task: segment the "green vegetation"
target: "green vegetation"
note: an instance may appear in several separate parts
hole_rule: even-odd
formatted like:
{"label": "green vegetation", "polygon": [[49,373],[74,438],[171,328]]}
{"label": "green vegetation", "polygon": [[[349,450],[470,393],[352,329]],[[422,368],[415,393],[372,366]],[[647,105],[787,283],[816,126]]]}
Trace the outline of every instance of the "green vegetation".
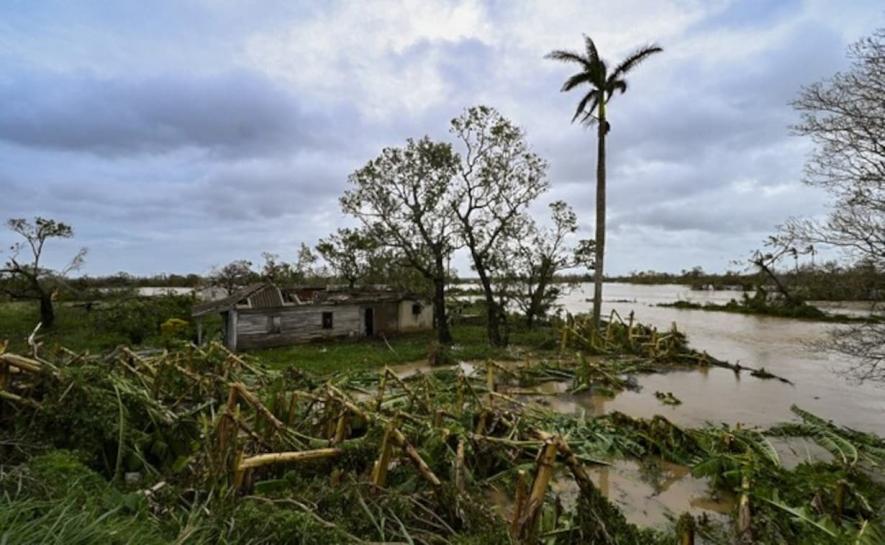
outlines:
{"label": "green vegetation", "polygon": [[[83,350],[100,351],[111,349],[122,344],[161,347],[176,339],[188,340],[197,338],[195,328],[190,322],[190,315],[193,298],[186,296],[137,297],[127,292],[112,298],[106,298],[92,302],[64,302],[56,304],[56,319],[51,329],[40,329],[36,338],[48,349],[64,347],[71,350]],[[27,340],[40,320],[39,307],[35,302],[0,302],[0,330],[4,339],[9,341],[9,351],[28,352]],[[162,325],[170,319],[186,321],[188,326],[180,326],[164,334]],[[213,316],[206,325],[210,333],[219,329],[221,321]]]}
{"label": "green vegetation", "polygon": [[[525,394],[554,379],[593,389],[615,387],[626,361],[642,362],[646,373],[687,364],[703,365],[706,356],[686,349],[684,336],[615,320],[593,334],[589,317],[575,317],[559,324],[553,334],[569,352],[585,345],[603,358],[551,358],[508,365],[475,362],[475,373],[447,367],[402,377],[389,370],[345,370],[321,377],[293,366],[268,369],[258,357],[233,355],[217,344],[145,356],[122,349],[103,355],[68,353],[37,359],[0,353],[0,363],[18,371],[7,378],[0,429],[0,543],[39,543],[60,538],[65,543],[342,543],[395,542],[433,544],[581,543],[669,545],[690,531],[709,543],[753,542],[828,545],[880,543],[885,522],[885,483],[869,477],[885,464],[885,440],[842,428],[795,409],[802,421],[764,430],[715,426],[684,430],[661,417],[636,419],[617,413],[595,418],[555,413]],[[652,464],[657,460],[689,467],[719,495],[736,498],[732,524],[684,514],[679,521],[652,528],[634,527],[589,479],[588,468],[624,459]],[[785,469],[769,437],[811,439],[832,453],[833,459]],[[577,490],[577,501],[564,501],[551,486],[554,481]],[[488,502],[492,491],[515,502]]]}
{"label": "green vegetation", "polygon": [[740,301],[733,299],[724,304],[708,302],[703,304],[687,301],[678,301],[670,303],[660,303],[656,306],[689,310],[716,311],[768,316],[785,318],[840,323],[877,323],[883,319],[877,315],[872,315],[868,317],[826,313],[813,305],[804,302],[794,303],[789,303],[785,301],[773,301],[766,298],[763,291],[759,291],[755,296],[751,297],[745,293]]}
{"label": "green vegetation", "polygon": [[[875,266],[868,262],[860,262],[853,265],[841,265],[832,261],[821,263],[804,263],[791,267],[783,266],[777,275],[781,282],[797,297],[807,301],[867,301],[879,299],[885,288],[885,275]],[[640,271],[617,277],[608,277],[606,281],[647,285],[676,284],[686,285],[698,290],[730,290],[755,291],[759,285],[765,286],[768,282],[765,278],[761,278],[759,273],[745,273],[730,271],[723,273],[706,273],[700,266],[677,273],[671,273],[652,271]]]}
{"label": "green vegetation", "polygon": [[[37,337],[44,349],[52,351],[64,348],[68,350],[98,352],[110,350],[120,345],[162,348],[184,341],[196,340],[195,325],[189,320],[192,298],[183,296],[131,297],[111,298],[91,304],[68,302],[57,305],[57,320],[52,329],[39,331]],[[435,344],[435,333],[430,331],[401,335],[383,339],[339,339],[332,342],[318,342],[254,351],[266,365],[279,368],[294,366],[316,373],[328,373],[345,369],[360,370],[425,360]],[[453,333],[457,342],[446,351],[455,360],[515,359],[528,353],[552,348],[549,326],[529,329],[516,320],[509,332],[511,343],[510,347],[490,347],[483,327],[473,321],[453,325]],[[9,351],[30,352],[26,340],[39,320],[39,310],[36,304],[25,302],[0,303],[0,330],[9,342]],[[204,333],[208,339],[220,339],[220,319],[213,315],[204,322]]]}
{"label": "green vegetation", "polygon": [[[323,374],[343,370],[368,370],[390,365],[425,361],[436,344],[433,332],[423,332],[397,336],[386,339],[360,339],[304,344],[262,350],[252,353],[264,363],[274,368],[283,368],[293,366],[312,372]],[[526,352],[549,350],[552,345],[549,327],[530,330],[521,328],[511,333],[511,347],[492,347],[487,343],[486,329],[479,325],[463,324],[452,327],[455,344],[448,351],[449,357],[462,361],[470,361],[487,359],[512,360],[525,356]]]}

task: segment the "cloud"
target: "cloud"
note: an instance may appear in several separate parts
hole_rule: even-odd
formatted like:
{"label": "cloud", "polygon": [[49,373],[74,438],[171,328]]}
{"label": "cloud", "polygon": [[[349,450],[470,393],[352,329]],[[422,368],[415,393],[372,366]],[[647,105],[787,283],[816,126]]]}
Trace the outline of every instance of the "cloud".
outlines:
{"label": "cloud", "polygon": [[[3,217],[45,214],[74,224],[78,244],[92,248],[86,272],[100,274],[125,269],[135,273],[205,271],[210,266],[242,257],[258,260],[265,249],[292,258],[299,241],[311,242],[351,220],[341,215],[337,202],[349,173],[387,147],[424,134],[449,140],[448,122],[469,105],[489,104],[526,129],[531,146],[549,161],[552,190],[543,200],[564,199],[576,208],[584,237],[593,233],[596,132],[569,123],[578,95],[557,92],[570,69],[542,58],[550,49],[580,47],[582,32],[593,36],[609,60],[617,60],[638,45],[657,40],[666,50],[630,74],[630,91],[612,100],[608,156],[609,269],[614,273],[635,269],[677,270],[696,264],[719,270],[746,253],[787,216],[820,214],[826,201],[799,181],[810,143],[788,134],[795,116],[789,104],[800,86],[820,79],[845,66],[844,47],[874,27],[882,10],[872,1],[835,5],[810,0],[781,3],[732,1],[514,2],[383,0],[376,2],[268,3],[259,11],[239,2],[159,2],[107,8],[103,3],[76,3],[50,10],[32,4],[17,10],[0,7],[0,186]],[[454,266],[468,272],[467,257],[460,256]],[[0,231],[0,245],[11,239]]]}
{"label": "cloud", "polygon": [[253,154],[264,155],[328,143],[323,117],[307,111],[279,85],[256,72],[237,70],[210,76],[194,76],[183,74],[165,74],[145,78],[101,77],[85,73],[66,74],[44,72],[20,74],[0,84],[0,101],[9,106],[0,109],[0,139],[22,146],[112,156],[165,153],[184,148],[201,149],[219,156]]}
{"label": "cloud", "polygon": [[357,104],[362,112],[376,120],[397,112],[417,113],[444,100],[453,82],[444,78],[438,66],[446,60],[435,46],[469,40],[480,40],[490,32],[482,4],[477,1],[453,2],[427,2],[419,0],[331,3],[313,17],[295,19],[276,32],[255,34],[248,39],[242,63],[254,66],[297,87],[300,91],[325,101],[349,101]]}

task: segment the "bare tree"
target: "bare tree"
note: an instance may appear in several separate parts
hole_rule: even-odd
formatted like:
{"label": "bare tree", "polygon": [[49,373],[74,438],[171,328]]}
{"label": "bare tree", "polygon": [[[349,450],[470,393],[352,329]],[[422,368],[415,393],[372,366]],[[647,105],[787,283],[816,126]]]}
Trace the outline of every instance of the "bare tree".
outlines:
{"label": "bare tree", "polygon": [[799,253],[795,246],[775,236],[771,236],[765,245],[771,249],[769,251],[755,250],[750,258],[750,264],[755,267],[762,277],[772,282],[780,295],[787,304],[794,306],[803,305],[804,301],[789,290],[776,272],[776,266],[784,257],[793,256],[798,257]]}
{"label": "bare tree", "polygon": [[371,273],[376,264],[379,253],[379,246],[376,240],[361,230],[348,228],[341,228],[327,238],[320,240],[316,247],[317,251],[331,268],[335,275],[347,282],[349,288],[354,288],[357,283],[366,279]]}
{"label": "bare tree", "polygon": [[252,263],[247,260],[235,260],[222,267],[216,267],[210,273],[208,278],[211,286],[224,289],[227,295],[231,295],[238,289],[257,279],[256,273],[251,269]]}
{"label": "bare tree", "polygon": [[326,272],[320,263],[319,258],[312,248],[303,242],[299,245],[296,261],[290,268],[292,276],[290,280],[302,282],[310,280],[313,281],[319,280],[326,276]]}
{"label": "bare tree", "polygon": [[487,311],[487,326],[489,342],[494,346],[507,343],[501,331],[501,325],[506,318],[505,309],[496,298],[493,278],[496,274],[496,263],[506,264],[507,258],[500,255],[507,239],[515,236],[523,227],[525,209],[550,186],[546,180],[547,163],[528,148],[523,131],[491,107],[480,106],[470,108],[452,122],[451,131],[459,141],[463,151],[453,192],[452,204],[460,235],[472,258],[472,265],[478,276],[484,295]]}
{"label": "bare tree", "polygon": [[556,299],[561,293],[561,289],[554,285],[558,273],[574,267],[592,265],[593,246],[591,241],[579,241],[577,247],[569,242],[578,228],[577,218],[573,210],[564,201],[555,201],[549,205],[552,217],[552,227],[542,227],[533,222],[529,223],[525,232],[514,241],[516,249],[509,261],[511,265],[514,290],[513,300],[524,313],[528,327],[532,327],[537,319],[542,317],[549,311]]}
{"label": "bare tree", "polygon": [[[833,199],[832,209],[826,220],[791,219],[783,228],[779,237],[787,243],[812,248],[827,246],[842,250],[850,259],[867,262],[882,272],[885,267],[885,29],[880,29],[850,47],[849,56],[852,61],[850,69],[804,88],[793,105],[801,114],[801,121],[794,129],[797,134],[810,137],[817,147],[806,166],[805,183],[827,190]],[[885,328],[878,324],[866,324],[833,331],[829,346],[832,350],[852,357],[858,363],[852,375],[862,380],[885,380],[885,354],[882,349],[885,344]]]}
{"label": "bare tree", "polygon": [[396,251],[410,265],[433,285],[433,301],[439,343],[450,344],[452,339],[446,315],[445,296],[447,281],[446,262],[457,246],[456,227],[449,187],[457,171],[458,158],[449,144],[433,142],[426,137],[417,141],[409,139],[404,148],[387,148],[377,157],[348,177],[352,187],[340,198],[343,210],[359,219],[369,234],[380,245]]}
{"label": "bare tree", "polygon": [[7,225],[10,229],[22,237],[25,241],[14,243],[10,248],[10,256],[0,270],[0,279],[3,291],[12,298],[38,300],[40,305],[41,325],[47,328],[54,324],[55,318],[53,303],[53,294],[62,278],[68,273],[79,268],[85,259],[86,249],[82,248],[62,271],[54,271],[42,266],[41,261],[47,241],[53,238],[72,238],[74,233],[69,225],[51,219],[36,217],[33,223],[23,218],[8,219]]}

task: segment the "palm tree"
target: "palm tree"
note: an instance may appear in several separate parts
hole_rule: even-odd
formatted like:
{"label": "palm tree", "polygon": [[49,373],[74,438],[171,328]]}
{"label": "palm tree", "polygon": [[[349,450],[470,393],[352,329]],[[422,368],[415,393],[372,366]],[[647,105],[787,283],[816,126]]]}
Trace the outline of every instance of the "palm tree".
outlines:
{"label": "palm tree", "polygon": [[626,74],[637,65],[651,55],[663,51],[659,46],[651,45],[640,48],[626,58],[609,73],[607,64],[599,55],[593,40],[585,35],[585,54],[564,50],[554,50],[545,57],[559,61],[578,64],[581,70],[566,80],[560,91],[567,92],[585,83],[591,88],[579,102],[571,122],[579,119],[587,126],[598,123],[596,220],[593,321],[597,329],[600,323],[605,239],[606,191],[605,137],[610,128],[606,115],[606,107],[616,90],[623,94],[627,89]]}

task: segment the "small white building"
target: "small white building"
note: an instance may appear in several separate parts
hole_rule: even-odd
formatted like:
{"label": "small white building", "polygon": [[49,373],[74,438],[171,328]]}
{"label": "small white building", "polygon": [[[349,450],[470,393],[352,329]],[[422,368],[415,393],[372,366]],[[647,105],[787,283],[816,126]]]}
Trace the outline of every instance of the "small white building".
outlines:
{"label": "small white building", "polygon": [[386,290],[333,290],[323,287],[301,287],[283,290],[272,284],[254,284],[222,299],[194,306],[192,316],[197,319],[210,314],[221,314],[222,318],[225,345],[232,350],[285,346],[324,338],[345,337],[370,337],[433,329],[433,308],[430,302],[417,295]]}

